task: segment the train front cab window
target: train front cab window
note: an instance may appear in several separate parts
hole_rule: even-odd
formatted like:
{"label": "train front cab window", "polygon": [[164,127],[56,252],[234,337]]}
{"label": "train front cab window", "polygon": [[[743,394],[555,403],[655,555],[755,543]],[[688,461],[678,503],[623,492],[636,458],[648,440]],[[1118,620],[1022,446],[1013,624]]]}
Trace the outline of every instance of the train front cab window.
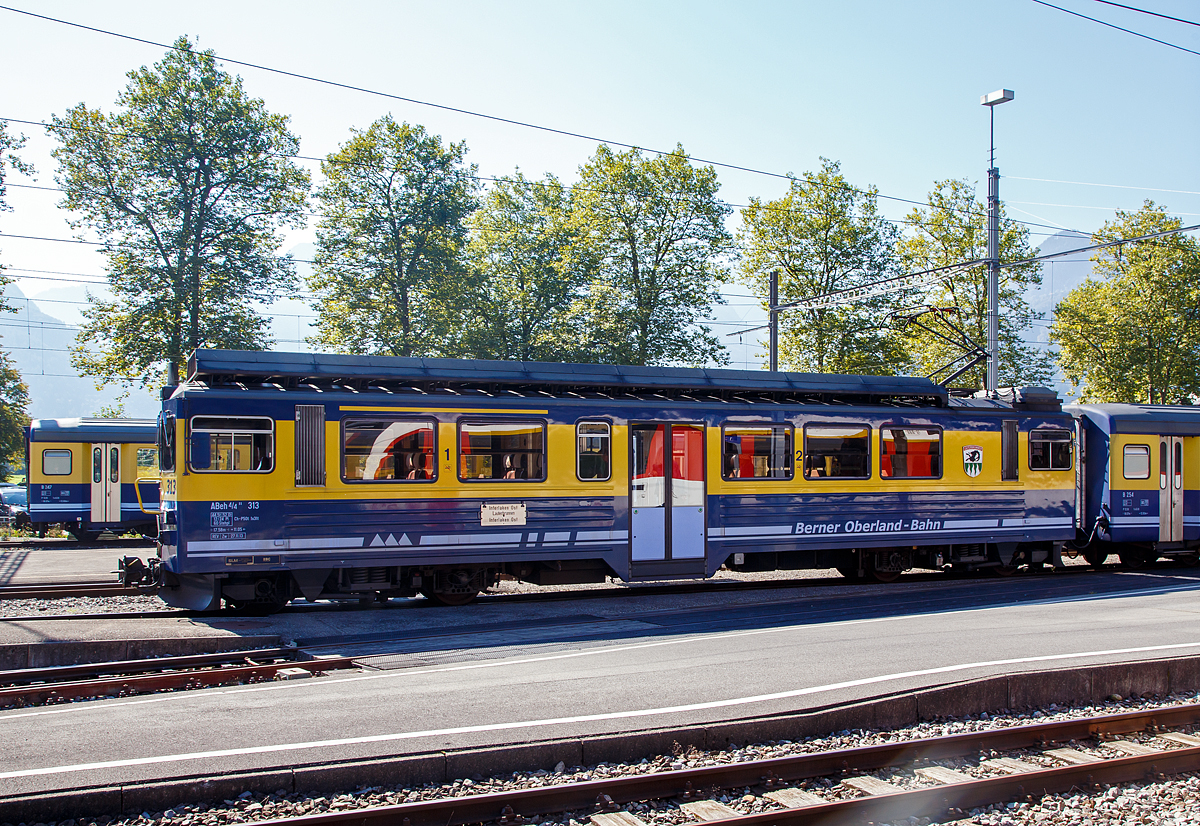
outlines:
{"label": "train front cab window", "polygon": [[806,425],[804,431],[804,474],[806,479],[840,478],[845,479],[866,479],[871,477],[870,450],[870,426],[859,423]]}
{"label": "train front cab window", "polygon": [[791,479],[794,472],[792,457],[792,429],[790,425],[752,424],[727,424],[723,426],[722,443],[723,447],[722,466],[722,476],[726,479]]}
{"label": "train front cab window", "polygon": [[175,470],[175,443],[176,439],[175,428],[176,420],[173,414],[165,412],[159,415],[157,436],[159,468],[161,472],[169,473]]}
{"label": "train front cab window", "polygon": [[72,451],[68,449],[48,449],[43,451],[42,458],[42,473],[47,476],[69,476],[72,472]]}
{"label": "train front cab window", "polygon": [[1069,470],[1073,469],[1072,452],[1073,436],[1070,430],[1052,428],[1038,428],[1030,431],[1028,439],[1029,449],[1029,467],[1031,471],[1058,470]]}
{"label": "train front cab window", "polygon": [[231,472],[268,473],[274,468],[274,420],[266,417],[238,417],[196,416],[191,419],[189,451],[189,465],[194,472]]}
{"label": "train front cab window", "polygon": [[880,477],[893,479],[910,478],[936,479],[942,477],[942,430],[936,427],[884,426],[880,429],[881,454],[880,459]]}
{"label": "train front cab window", "polygon": [[611,428],[609,422],[597,421],[583,421],[576,424],[577,460],[577,478],[582,481],[608,481],[611,477]]}
{"label": "train front cab window", "polygon": [[348,419],[343,422],[343,478],[349,482],[392,481],[435,481],[437,477],[436,446],[436,426],[433,419],[410,419],[372,418]]}
{"label": "train front cab window", "polygon": [[459,423],[459,478],[463,481],[511,481],[538,482],[546,479],[545,426],[543,422],[523,422],[513,421],[474,422],[464,421]]}

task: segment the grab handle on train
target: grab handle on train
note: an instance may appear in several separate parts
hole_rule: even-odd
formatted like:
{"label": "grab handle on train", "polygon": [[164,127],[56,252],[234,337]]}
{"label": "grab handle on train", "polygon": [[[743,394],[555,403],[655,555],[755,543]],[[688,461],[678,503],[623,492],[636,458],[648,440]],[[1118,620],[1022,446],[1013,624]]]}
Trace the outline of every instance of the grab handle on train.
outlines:
{"label": "grab handle on train", "polygon": [[135,480],[135,491],[137,498],[139,509],[144,513],[154,515],[162,514],[161,506],[159,510],[148,510],[145,508],[141,493],[140,486],[142,482],[150,482],[160,484],[161,480],[156,477],[149,477],[147,478],[139,478]]}

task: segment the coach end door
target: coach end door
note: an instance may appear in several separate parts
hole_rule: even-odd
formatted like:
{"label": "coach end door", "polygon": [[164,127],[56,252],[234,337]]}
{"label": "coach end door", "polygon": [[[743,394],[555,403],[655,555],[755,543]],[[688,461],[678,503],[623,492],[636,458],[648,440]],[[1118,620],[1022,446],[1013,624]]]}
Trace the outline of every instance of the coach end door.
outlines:
{"label": "coach end door", "polygon": [[90,520],[95,523],[114,522],[121,522],[121,468],[119,444],[92,444],[91,449],[91,503]]}
{"label": "coach end door", "polygon": [[1183,526],[1184,498],[1183,473],[1183,439],[1179,437],[1160,437],[1159,458],[1159,488],[1160,542],[1180,542],[1184,541]]}
{"label": "coach end door", "polygon": [[704,426],[696,424],[651,423],[630,425],[630,487],[632,568],[634,577],[701,576],[705,573],[706,493],[704,450]]}

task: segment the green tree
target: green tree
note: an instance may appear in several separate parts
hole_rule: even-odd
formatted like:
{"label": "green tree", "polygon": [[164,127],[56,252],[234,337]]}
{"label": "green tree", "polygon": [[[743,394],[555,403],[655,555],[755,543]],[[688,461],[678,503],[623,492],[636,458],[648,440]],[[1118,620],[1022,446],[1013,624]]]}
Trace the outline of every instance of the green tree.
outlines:
{"label": "green tree", "polygon": [[[1050,336],[1059,347],[1058,363],[1082,401],[1164,404],[1194,404],[1200,393],[1200,243],[1184,235],[1171,235],[1140,243],[1120,245],[1098,251],[1093,258],[1095,275],[1070,292],[1057,306]],[[1180,228],[1182,222],[1148,199],[1137,213],[1120,211],[1092,237],[1095,244]]]}
{"label": "green tree", "polygon": [[420,126],[395,122],[389,114],[362,131],[354,130],[351,138],[321,163],[325,181],[316,193],[323,217],[317,226],[317,265],[309,283],[317,294],[318,320],[314,343],[345,353],[405,356],[450,355],[461,350],[461,331],[454,322],[466,288],[462,258],[467,238],[466,219],[475,207],[475,167],[465,165],[466,143],[446,144]]}
{"label": "green tree", "polygon": [[[29,423],[28,409],[29,399],[28,389],[8,352],[0,351],[0,462],[4,463],[7,473],[20,466],[24,452],[24,429]],[[5,181],[6,167],[25,174],[33,174],[33,167],[18,157],[17,152],[25,143],[24,135],[12,135],[5,128],[5,124],[0,120],[0,211],[11,211],[11,207],[7,202]],[[3,268],[0,264],[0,311],[16,312],[3,295],[3,289],[11,280],[2,275]]]}
{"label": "green tree", "polygon": [[573,226],[579,237],[572,246],[576,265],[595,272],[583,296],[572,308],[579,352],[592,362],[644,365],[724,363],[728,357],[713,333],[703,322],[710,319],[712,303],[722,301],[717,287],[728,277],[724,259],[734,248],[724,222],[731,209],[716,198],[719,183],[713,167],[693,167],[681,145],[673,153],[647,159],[636,149],[617,154],[603,144],[580,170],[580,179],[573,188]]}
{"label": "green tree", "polygon": [[48,131],[60,141],[53,154],[59,163],[58,181],[67,195],[61,205],[79,214],[72,226],[92,228],[102,238],[113,301],[91,299],[72,359],[78,369],[103,381],[157,381],[165,364],[168,383],[178,382],[179,369],[192,349],[205,346],[256,349],[268,346],[267,323],[254,309],[254,302],[270,302],[295,282],[292,261],[273,254],[281,242],[280,226],[301,226],[310,177],[288,158],[298,152],[298,140],[287,129],[288,117],[268,112],[262,100],[246,96],[240,79],[218,70],[213,51],[197,52],[186,38],[180,38],[160,63],[130,72],[128,85],[117,97],[118,112],[108,115],[80,104],[54,120]]}
{"label": "green tree", "polygon": [[[874,282],[895,273],[893,246],[897,236],[894,226],[877,213],[876,189],[852,187],[845,179],[837,162],[822,158],[822,169],[791,179],[787,195],[767,203],[754,197],[742,212],[743,226],[738,236],[742,248],[741,277],[766,304],[770,272],[779,271],[779,303],[799,301]],[[896,301],[886,295],[827,308],[800,308],[780,312],[780,367],[813,372],[864,374],[894,374],[905,369],[906,355],[886,316]]]}
{"label": "green tree", "polygon": [[530,181],[519,173],[496,182],[470,219],[471,237],[466,254],[473,280],[473,293],[460,323],[465,353],[474,357],[534,361],[558,361],[577,357],[569,309],[583,296],[591,274],[575,253],[578,239],[572,220],[572,193],[551,175],[540,181]]}
{"label": "green tree", "polygon": [[[907,217],[912,233],[897,245],[897,255],[907,272],[925,271],[986,257],[986,210],[976,198],[974,187],[965,180],[937,181],[928,199],[930,209],[916,208]],[[1041,264],[1035,263],[1002,269],[999,287],[999,335],[1000,357],[998,376],[1000,386],[1036,385],[1048,382],[1052,372],[1051,356],[1028,343],[1031,325],[1043,316],[1032,309],[1024,297],[1025,290],[1041,283]],[[980,266],[945,277],[923,292],[922,304],[939,309],[939,314],[924,317],[926,324],[953,338],[956,334],[938,320],[948,315],[974,345],[987,350],[987,268]],[[905,330],[909,349],[918,372],[930,374],[963,355],[963,348],[911,325]],[[1001,263],[1029,259],[1036,254],[1028,242],[1028,228],[1005,217],[1002,209],[999,227],[999,251]],[[955,384],[983,388],[987,366],[982,362],[963,375]]]}

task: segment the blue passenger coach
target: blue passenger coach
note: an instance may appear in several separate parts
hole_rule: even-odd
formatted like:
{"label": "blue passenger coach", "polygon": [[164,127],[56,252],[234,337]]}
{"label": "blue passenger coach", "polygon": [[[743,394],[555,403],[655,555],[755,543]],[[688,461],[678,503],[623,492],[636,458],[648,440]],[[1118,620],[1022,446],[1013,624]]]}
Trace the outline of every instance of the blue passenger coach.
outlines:
{"label": "blue passenger coach", "polygon": [[420,593],[443,603],[463,603],[504,576],[542,584],[712,576],[718,569],[837,568],[848,576],[891,580],[910,567],[988,568],[1006,574],[1021,564],[1056,563],[1062,543],[1075,537],[1074,425],[1052,392],[1031,389],[1002,400],[956,399],[927,379],[673,368],[655,368],[199,350],[189,361],[188,379],[166,397],[159,425],[163,511],[160,518],[160,595],[171,604],[203,610],[221,603],[270,611],[294,597],[367,599]]}
{"label": "blue passenger coach", "polygon": [[1074,405],[1066,409],[1079,419],[1080,435],[1087,459],[1080,481],[1080,519],[1082,536],[1088,537],[1084,553],[1091,563],[1099,565],[1110,554],[1118,554],[1126,567],[1136,567],[1165,555],[1190,563],[1200,561],[1200,409],[1194,407],[1121,404]]}
{"label": "blue passenger coach", "polygon": [[101,531],[155,533],[158,504],[158,465],[155,445],[156,425],[155,420],[79,418],[34,419],[27,429],[28,489],[29,511],[33,529],[41,530],[58,523],[78,539],[94,539]]}

